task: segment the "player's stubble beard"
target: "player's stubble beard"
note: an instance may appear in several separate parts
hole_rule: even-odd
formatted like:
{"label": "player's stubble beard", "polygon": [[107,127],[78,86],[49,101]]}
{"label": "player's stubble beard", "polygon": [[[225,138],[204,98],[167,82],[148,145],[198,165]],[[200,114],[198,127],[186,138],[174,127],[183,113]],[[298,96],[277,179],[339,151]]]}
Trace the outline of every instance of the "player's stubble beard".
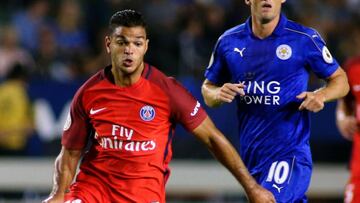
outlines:
{"label": "player's stubble beard", "polygon": [[258,17],[259,20],[262,25],[267,24],[271,22],[276,19],[276,17],[280,15],[280,13],[281,12],[273,11],[269,14],[260,14]]}
{"label": "player's stubble beard", "polygon": [[117,62],[113,62],[113,68],[112,72],[116,81],[118,81],[114,83],[120,84],[122,86],[128,86],[133,84],[136,83],[141,76],[141,74],[144,68],[144,63],[142,59],[141,62],[133,62],[135,63],[131,66],[133,67],[126,67],[122,64],[122,60],[120,59],[119,58]]}

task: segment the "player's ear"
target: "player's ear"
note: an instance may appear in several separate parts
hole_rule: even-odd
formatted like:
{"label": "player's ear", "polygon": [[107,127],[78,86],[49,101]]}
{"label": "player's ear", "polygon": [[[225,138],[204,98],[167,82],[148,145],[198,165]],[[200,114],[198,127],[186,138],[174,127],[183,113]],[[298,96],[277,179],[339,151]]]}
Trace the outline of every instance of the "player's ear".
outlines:
{"label": "player's ear", "polygon": [[251,4],[250,0],[245,0],[245,4],[250,5],[251,5]]}
{"label": "player's ear", "polygon": [[112,52],[110,50],[110,46],[111,40],[109,36],[106,36],[105,39],[105,45],[107,53],[108,53]]}
{"label": "player's ear", "polygon": [[146,39],[145,44],[145,53],[146,53],[148,49],[149,39]]}

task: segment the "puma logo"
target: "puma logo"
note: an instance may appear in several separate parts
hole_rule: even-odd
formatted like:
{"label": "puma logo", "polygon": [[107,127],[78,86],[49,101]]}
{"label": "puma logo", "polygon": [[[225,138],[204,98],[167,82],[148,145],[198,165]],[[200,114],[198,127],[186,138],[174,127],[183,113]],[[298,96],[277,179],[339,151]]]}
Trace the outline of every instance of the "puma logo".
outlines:
{"label": "puma logo", "polygon": [[273,184],[272,187],[276,188],[280,194],[282,188],[284,187],[279,187],[275,184]]}
{"label": "puma logo", "polygon": [[234,47],[234,51],[239,53],[241,57],[243,57],[243,53],[246,48],[245,47],[240,50],[240,49],[236,47],[235,49]]}

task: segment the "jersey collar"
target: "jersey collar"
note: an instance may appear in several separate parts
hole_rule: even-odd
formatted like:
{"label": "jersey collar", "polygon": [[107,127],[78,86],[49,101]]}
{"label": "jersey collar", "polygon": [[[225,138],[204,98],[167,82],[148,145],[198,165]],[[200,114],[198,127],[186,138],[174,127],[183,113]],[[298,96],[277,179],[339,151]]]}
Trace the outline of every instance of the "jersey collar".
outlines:
{"label": "jersey collar", "polygon": [[[280,36],[282,33],[283,32],[288,20],[285,15],[281,14],[280,13],[280,18],[278,23],[274,31],[273,32],[270,36]],[[249,35],[253,35],[252,28],[251,17],[249,17],[246,21],[245,23],[246,31]]]}

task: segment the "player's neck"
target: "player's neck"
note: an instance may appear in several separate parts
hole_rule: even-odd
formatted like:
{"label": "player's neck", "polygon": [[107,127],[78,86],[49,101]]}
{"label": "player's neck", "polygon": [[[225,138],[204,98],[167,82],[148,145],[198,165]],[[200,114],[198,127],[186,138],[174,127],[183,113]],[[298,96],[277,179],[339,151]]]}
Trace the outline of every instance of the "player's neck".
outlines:
{"label": "player's neck", "polygon": [[118,69],[113,66],[112,67],[111,71],[113,75],[115,85],[122,87],[128,87],[134,84],[139,81],[140,78],[144,68],[144,63],[142,63],[134,72],[129,74],[122,71]]}
{"label": "player's neck", "polygon": [[257,19],[253,14],[252,19],[252,28],[253,34],[257,37],[261,39],[263,39],[271,35],[275,29],[278,23],[279,23],[280,15],[276,16],[274,19],[269,22],[265,23],[262,23],[260,19]]}

